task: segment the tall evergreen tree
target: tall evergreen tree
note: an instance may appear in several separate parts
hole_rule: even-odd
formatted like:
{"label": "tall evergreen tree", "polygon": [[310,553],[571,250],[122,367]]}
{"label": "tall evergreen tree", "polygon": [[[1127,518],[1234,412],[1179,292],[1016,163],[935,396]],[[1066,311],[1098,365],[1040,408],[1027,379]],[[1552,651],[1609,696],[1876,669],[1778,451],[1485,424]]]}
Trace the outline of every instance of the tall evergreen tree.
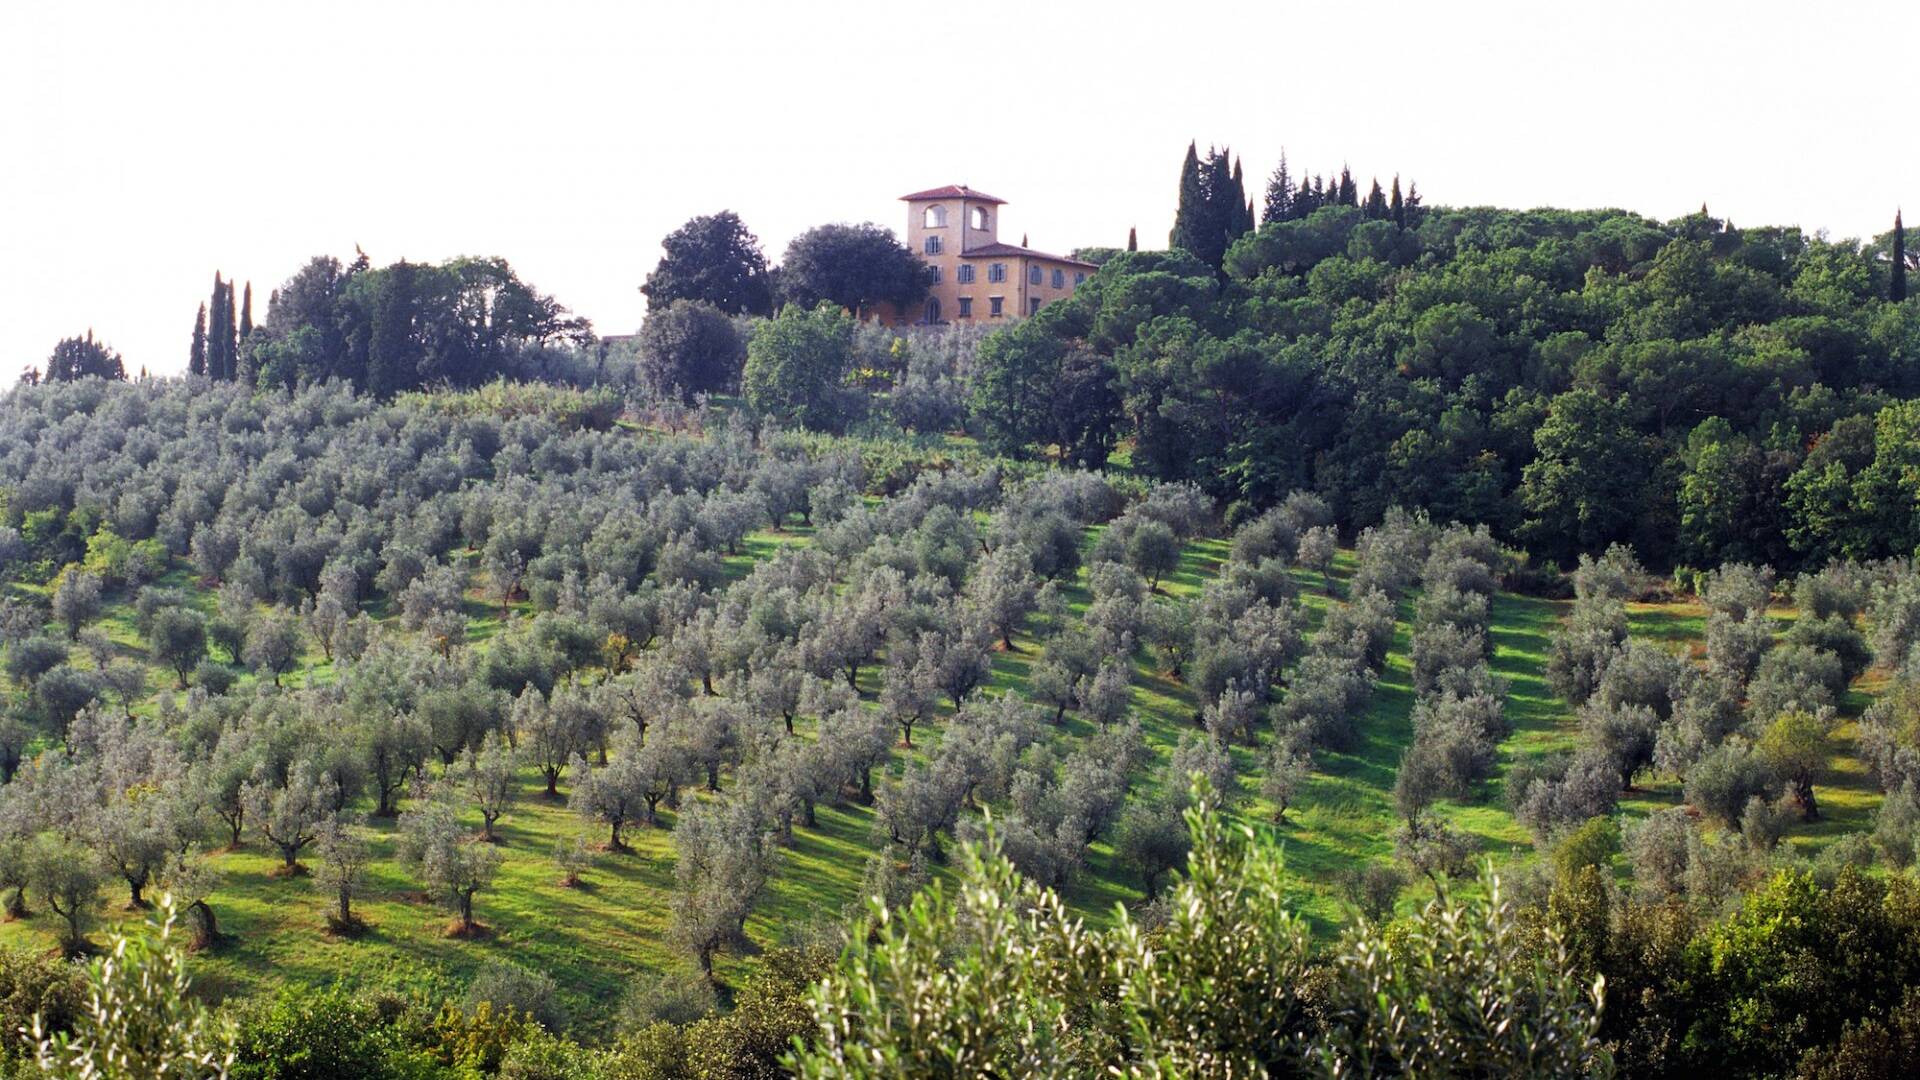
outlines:
{"label": "tall evergreen tree", "polygon": [[239,314],[238,335],[239,342],[244,342],[253,332],[254,324],[251,309],[251,285],[250,281],[244,285],[243,298]]}
{"label": "tall evergreen tree", "polygon": [[1338,192],[1335,200],[1340,206],[1358,207],[1359,203],[1358,191],[1349,169],[1343,165],[1339,180]]}
{"label": "tall evergreen tree", "polygon": [[1137,229],[1134,227],[1130,227],[1127,245],[1128,252],[1134,252],[1138,250],[1137,237]]}
{"label": "tall evergreen tree", "polygon": [[124,381],[126,377],[123,361],[119,354],[103,343],[96,342],[90,328],[84,338],[76,337],[63,340],[56,345],[45,366],[45,378],[49,381],[67,382],[86,377],[93,377]]}
{"label": "tall evergreen tree", "polygon": [[1293,185],[1286,156],[1283,149],[1278,164],[1269,179],[1266,191],[1262,224],[1288,220],[1293,216],[1290,212],[1294,196]]}
{"label": "tall evergreen tree", "polygon": [[228,381],[235,379],[238,366],[238,342],[235,295],[233,282],[229,281],[225,284],[222,305],[223,320],[213,330],[220,337],[223,364],[220,377]]}
{"label": "tall evergreen tree", "polygon": [[206,350],[206,374],[217,380],[225,379],[227,375],[227,359],[224,349],[225,336],[221,328],[228,323],[230,318],[226,308],[228,292],[220,274],[216,271],[208,315],[208,338]]}
{"label": "tall evergreen tree", "polygon": [[1251,203],[1245,194],[1244,173],[1240,159],[1234,158],[1231,176],[1232,201],[1227,242],[1229,246],[1241,236],[1252,231],[1256,224],[1252,217]]}
{"label": "tall evergreen tree", "polygon": [[198,308],[192,338],[188,371],[192,375],[205,375],[207,368],[207,306],[203,301]]}
{"label": "tall evergreen tree", "polygon": [[1406,224],[1406,214],[1398,173],[1393,178],[1390,197],[1389,210],[1391,219],[1397,227],[1404,228]]}
{"label": "tall evergreen tree", "polygon": [[1181,199],[1170,240],[1171,246],[1182,249],[1216,268],[1221,265],[1227,247],[1238,234],[1237,230],[1244,212],[1245,198],[1237,192],[1231,153],[1225,148],[1212,148],[1204,161],[1198,158],[1196,150],[1191,144],[1187,161],[1183,166]]}
{"label": "tall evergreen tree", "polygon": [[1372,182],[1370,190],[1362,207],[1364,216],[1368,220],[1381,220],[1387,218],[1389,210],[1386,197],[1376,178]]}
{"label": "tall evergreen tree", "polygon": [[1892,262],[1889,295],[1890,300],[1897,303],[1905,300],[1907,296],[1907,274],[1904,229],[1901,213],[1897,208],[1892,237]]}
{"label": "tall evergreen tree", "polygon": [[1196,141],[1190,143],[1181,168],[1175,221],[1169,236],[1169,246],[1193,251],[1201,231],[1201,219],[1206,213],[1206,199]]}

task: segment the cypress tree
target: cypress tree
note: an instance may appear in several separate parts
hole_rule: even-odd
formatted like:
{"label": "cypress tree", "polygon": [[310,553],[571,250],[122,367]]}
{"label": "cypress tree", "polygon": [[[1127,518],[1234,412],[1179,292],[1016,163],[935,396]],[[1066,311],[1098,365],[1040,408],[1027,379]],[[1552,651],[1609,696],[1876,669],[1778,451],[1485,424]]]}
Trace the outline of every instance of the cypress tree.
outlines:
{"label": "cypress tree", "polygon": [[206,374],[216,380],[226,379],[227,375],[227,359],[223,349],[225,338],[220,329],[230,320],[226,312],[228,294],[220,274],[216,272],[209,309],[208,338],[206,353]]}
{"label": "cypress tree", "polygon": [[1359,203],[1357,188],[1348,168],[1343,165],[1339,180],[1339,186],[1336,201],[1339,205],[1354,207],[1358,207]]}
{"label": "cypress tree", "polygon": [[1390,197],[1389,210],[1391,219],[1398,228],[1406,228],[1406,213],[1399,178],[1397,174],[1393,178]]}
{"label": "cypress tree", "polygon": [[220,375],[225,380],[232,381],[237,374],[238,359],[235,290],[232,281],[225,283],[222,304],[222,322],[215,327],[215,332],[220,339],[223,365]]}
{"label": "cypress tree", "polygon": [[1388,214],[1388,203],[1384,194],[1376,178],[1372,182],[1371,187],[1363,207],[1364,216],[1368,220],[1380,220],[1386,218]]}
{"label": "cypress tree", "polygon": [[1268,182],[1263,211],[1262,223],[1271,223],[1291,219],[1291,206],[1294,195],[1288,163],[1283,149],[1278,163]]}
{"label": "cypress tree", "polygon": [[1892,237],[1892,262],[1889,295],[1890,300],[1897,303],[1905,300],[1907,296],[1907,276],[1904,229],[1901,213],[1897,208]]}
{"label": "cypress tree", "polygon": [[1234,238],[1242,200],[1236,195],[1230,156],[1226,149],[1212,149],[1203,165],[1202,178],[1205,197],[1205,210],[1201,224],[1202,247],[1191,250],[1217,269],[1222,264],[1226,248]]}
{"label": "cypress tree", "polygon": [[1134,252],[1138,250],[1137,239],[1137,231],[1135,227],[1130,227],[1126,250],[1130,252]]}
{"label": "cypress tree", "polygon": [[1169,236],[1169,246],[1194,250],[1190,245],[1197,234],[1197,217],[1204,214],[1205,198],[1196,143],[1191,141],[1181,169],[1175,222]]}
{"label": "cypress tree", "polygon": [[1231,189],[1233,200],[1230,210],[1229,222],[1228,245],[1241,236],[1253,230],[1255,223],[1250,209],[1251,203],[1246,196],[1242,163],[1239,158],[1234,158],[1231,176]]}
{"label": "cypress tree", "polygon": [[1234,231],[1244,210],[1244,198],[1236,194],[1230,151],[1212,148],[1203,164],[1198,158],[1196,146],[1190,144],[1188,159],[1183,168],[1181,201],[1170,238],[1171,246],[1183,249],[1217,269],[1221,265],[1227,245],[1237,235]]}
{"label": "cypress tree", "polygon": [[240,309],[238,339],[243,342],[252,334],[254,326],[251,310],[251,284],[249,280],[244,287],[242,304]]}
{"label": "cypress tree", "polygon": [[197,376],[206,374],[207,356],[207,307],[203,301],[199,306],[193,331],[188,370],[189,374]]}

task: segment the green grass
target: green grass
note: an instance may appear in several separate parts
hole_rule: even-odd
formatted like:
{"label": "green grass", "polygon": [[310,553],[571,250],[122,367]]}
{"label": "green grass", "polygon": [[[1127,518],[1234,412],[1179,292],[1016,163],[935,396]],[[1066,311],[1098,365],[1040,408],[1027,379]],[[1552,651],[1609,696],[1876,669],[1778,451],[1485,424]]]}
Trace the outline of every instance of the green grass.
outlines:
{"label": "green grass", "polygon": [[[478,900],[478,916],[494,932],[478,942],[447,938],[448,912],[428,902],[391,858],[393,822],[373,821],[376,858],[360,912],[372,926],[364,936],[341,940],[325,931],[328,902],[307,879],[269,877],[274,861],[257,841],[216,857],[224,882],[212,899],[227,940],[196,961],[201,984],[218,995],[262,996],[282,987],[332,983],[453,996],[489,957],[503,957],[550,973],[583,1034],[608,1031],[627,988],[686,965],[668,940],[673,882],[670,828],[630,830],[631,854],[601,855],[580,888],[564,888],[552,852],[557,842],[583,832],[596,842],[604,836],[540,794],[541,783],[530,770],[522,776],[524,797],[500,825],[506,857],[497,883]],[[1234,749],[1241,771],[1238,813],[1285,853],[1299,909],[1324,941],[1347,917],[1338,882],[1342,873],[1368,861],[1391,862],[1396,821],[1391,794],[1397,763],[1411,740],[1410,602],[1401,606],[1390,658],[1352,750],[1318,755],[1315,772],[1281,826],[1257,791],[1264,747]],[[1534,858],[1530,838],[1504,807],[1504,780],[1514,761],[1574,747],[1578,737],[1571,711],[1547,688],[1544,673],[1550,641],[1566,603],[1503,593],[1492,602],[1493,672],[1507,682],[1512,735],[1501,745],[1501,766],[1472,801],[1446,804],[1441,812],[1498,864]],[[817,828],[800,828],[747,927],[757,945],[770,945],[809,923],[838,920],[857,900],[865,860],[875,848],[871,809],[821,806]],[[1787,842],[1806,852],[1869,825],[1879,797],[1856,752],[1852,719],[1837,731],[1838,755],[1818,791],[1825,817],[1794,828]],[[1186,686],[1166,676],[1143,649],[1137,656],[1133,703],[1157,767],[1194,723],[1197,703]],[[1140,901],[1139,883],[1101,842],[1065,896],[1072,909],[1096,924],[1111,921],[1116,906]],[[1632,605],[1632,633],[1683,655],[1699,657],[1705,613],[1694,603]],[[1160,585],[1165,597],[1188,601],[1220,570],[1228,549],[1221,540],[1189,545],[1178,569]],[[1027,632],[994,656],[989,692],[1022,691],[1043,644]],[[808,543],[812,530],[797,527],[754,534],[724,565],[734,581],[783,546]],[[469,599],[470,641],[479,645],[528,613],[525,603],[507,607],[475,591]],[[1625,814],[1639,815],[1680,802],[1678,782],[1655,776],[1622,801]],[[122,602],[99,622],[125,656],[144,660],[145,649]],[[890,772],[937,748],[950,708],[915,730],[913,749],[896,748]],[[0,927],[0,943],[50,947],[53,923],[45,916]],[[1331,600],[1319,574],[1297,570],[1301,607],[1316,628]],[[1077,618],[1088,604],[1084,572],[1062,588],[1068,610]],[[751,969],[753,957],[726,955],[718,961],[721,979],[735,983]],[[1870,673],[1847,701],[1849,718],[1856,716],[1880,685]],[[1354,560],[1344,551],[1334,565],[1332,591],[1344,597]],[[290,682],[331,677],[330,665],[311,655]],[[1090,722],[1072,714],[1055,738],[1078,741],[1092,732]],[[108,889],[107,921],[125,920],[124,891]],[[871,665],[859,677],[871,708],[883,673]],[[1416,905],[1428,892],[1424,883],[1404,892],[1402,909]],[[150,689],[171,690],[172,675],[155,671]],[[184,572],[167,582],[191,589]]]}

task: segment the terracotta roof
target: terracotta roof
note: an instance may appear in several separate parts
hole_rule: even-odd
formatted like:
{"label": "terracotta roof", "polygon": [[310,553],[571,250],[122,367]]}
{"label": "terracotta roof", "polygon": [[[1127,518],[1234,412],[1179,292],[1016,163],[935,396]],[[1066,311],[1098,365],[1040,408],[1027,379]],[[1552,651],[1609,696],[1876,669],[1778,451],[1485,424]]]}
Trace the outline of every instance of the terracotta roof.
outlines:
{"label": "terracotta roof", "polygon": [[919,201],[954,198],[962,198],[996,204],[1004,204],[1005,200],[980,192],[963,185],[949,185],[941,187],[913,193],[900,197],[901,201]]}
{"label": "terracotta roof", "polygon": [[1005,257],[1023,256],[1097,269],[1097,264],[1010,244],[996,242],[970,248],[960,253],[963,258],[1000,256]]}

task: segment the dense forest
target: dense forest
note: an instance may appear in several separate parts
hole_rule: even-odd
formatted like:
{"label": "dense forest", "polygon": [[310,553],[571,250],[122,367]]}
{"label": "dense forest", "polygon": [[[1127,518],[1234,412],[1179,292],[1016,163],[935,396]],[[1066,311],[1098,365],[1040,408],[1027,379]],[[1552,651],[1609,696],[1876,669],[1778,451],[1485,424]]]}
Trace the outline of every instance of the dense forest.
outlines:
{"label": "dense forest", "polygon": [[877,225],[822,225],[771,265],[737,215],[698,217],[666,239],[639,334],[608,342],[497,258],[428,265],[314,258],[253,311],[252,291],[217,276],[179,379],[141,377],[92,333],[64,341],[1,402],[0,1019],[0,1076],[502,1077],[988,1076],[1902,1076],[1920,1067],[1920,486],[1920,308],[1907,299],[1904,231],[1860,244],[1695,216],[1427,207],[1415,187],[1274,173],[1261,200],[1226,150],[1186,156],[1169,249],[1082,251],[1102,268],[1072,296],[1008,326],[883,328],[862,316],[927,288],[915,256]]}

